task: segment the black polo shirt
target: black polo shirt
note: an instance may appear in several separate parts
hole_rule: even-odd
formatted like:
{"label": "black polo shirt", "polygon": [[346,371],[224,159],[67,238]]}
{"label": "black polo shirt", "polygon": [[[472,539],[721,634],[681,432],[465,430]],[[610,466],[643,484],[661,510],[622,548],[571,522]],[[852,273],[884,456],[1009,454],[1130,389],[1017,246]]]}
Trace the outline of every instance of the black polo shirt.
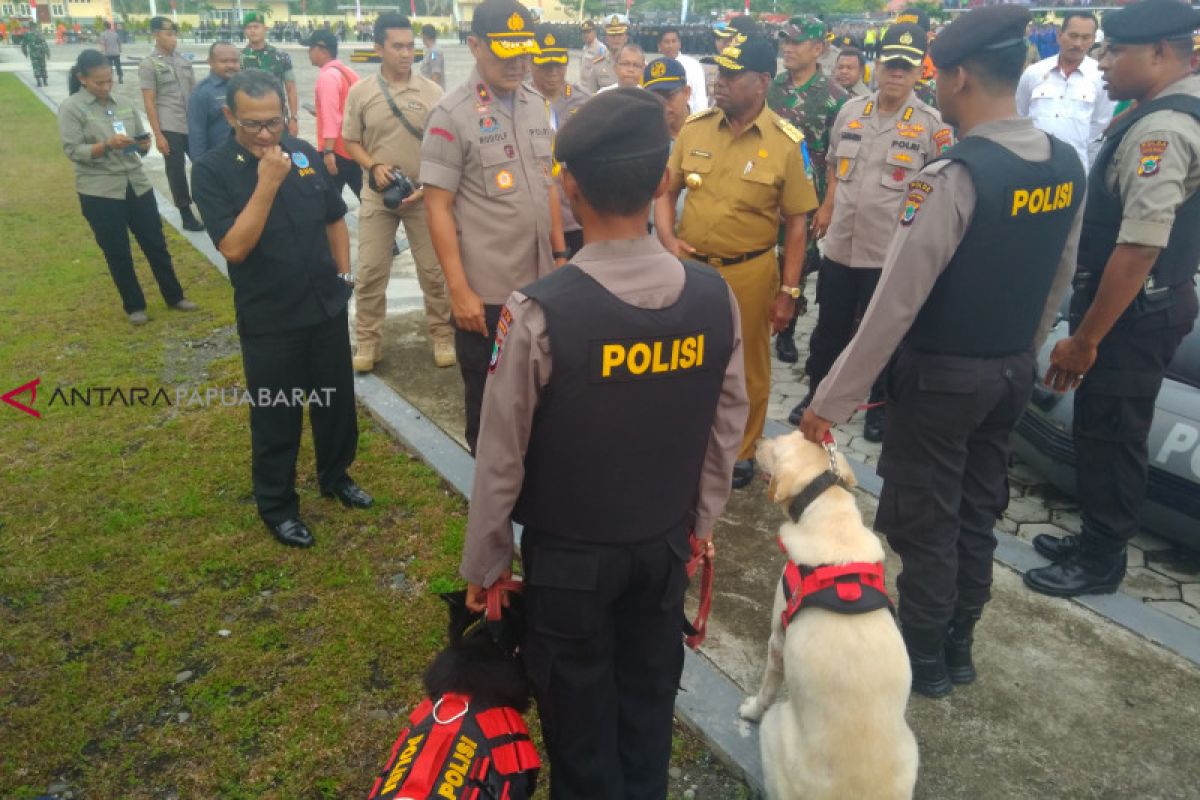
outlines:
{"label": "black polo shirt", "polygon": [[[335,183],[329,178],[320,155],[307,142],[284,135],[280,146],[292,155],[293,167],[278,189],[260,240],[244,261],[229,264],[229,276],[233,285],[239,332],[244,335],[274,334],[321,323],[343,312],[352,290],[338,277],[325,226],[342,218],[348,210]],[[219,245],[249,201],[257,185],[258,159],[230,137],[224,144],[205,154],[193,167],[193,195],[213,243]]]}

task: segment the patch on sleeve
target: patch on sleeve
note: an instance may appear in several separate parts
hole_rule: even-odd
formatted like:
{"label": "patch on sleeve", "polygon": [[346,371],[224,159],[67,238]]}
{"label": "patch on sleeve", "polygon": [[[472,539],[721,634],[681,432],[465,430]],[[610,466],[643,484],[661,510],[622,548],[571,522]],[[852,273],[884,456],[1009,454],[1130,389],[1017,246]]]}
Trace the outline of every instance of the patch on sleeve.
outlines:
{"label": "patch on sleeve", "polygon": [[501,310],[497,324],[496,333],[493,349],[489,364],[489,373],[494,373],[497,367],[499,362],[504,341],[510,328],[513,323],[513,316],[508,306],[506,304]]}
{"label": "patch on sleeve", "polygon": [[810,182],[814,180],[814,171],[811,156],[806,142],[803,138],[800,142],[800,147],[803,159],[804,169],[806,176]]}
{"label": "patch on sleeve", "polygon": [[901,226],[910,226],[915,220],[922,204],[933,190],[932,186],[923,180],[915,180],[910,183],[905,203],[902,210],[900,221]]}
{"label": "patch on sleeve", "polygon": [[1162,156],[1168,148],[1168,142],[1164,140],[1148,140],[1139,144],[1140,155],[1137,173],[1139,177],[1151,177],[1159,172]]}
{"label": "patch on sleeve", "polygon": [[941,154],[950,149],[953,144],[953,135],[950,128],[946,127],[935,132],[933,136],[936,154]]}
{"label": "patch on sleeve", "polygon": [[440,137],[451,143],[455,141],[453,134],[446,129],[441,127],[434,127],[429,129],[429,134],[431,135]]}

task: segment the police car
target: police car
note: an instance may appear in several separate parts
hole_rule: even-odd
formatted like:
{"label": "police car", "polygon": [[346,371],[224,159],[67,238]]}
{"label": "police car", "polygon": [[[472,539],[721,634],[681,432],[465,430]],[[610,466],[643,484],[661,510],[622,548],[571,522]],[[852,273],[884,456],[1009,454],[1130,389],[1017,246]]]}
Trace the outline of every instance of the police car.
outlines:
{"label": "police car", "polygon": [[[1149,439],[1150,470],[1146,501],[1143,505],[1140,519],[1145,528],[1200,553],[1200,325],[1183,340],[1168,370],[1157,400],[1154,420]],[[1069,298],[1038,357],[1039,378],[1030,403],[1016,428],[1013,443],[1015,452],[1060,490],[1071,495],[1075,494],[1075,459],[1072,436],[1073,399],[1070,393],[1063,395],[1056,394],[1041,382],[1054,345],[1068,334],[1065,312]]]}

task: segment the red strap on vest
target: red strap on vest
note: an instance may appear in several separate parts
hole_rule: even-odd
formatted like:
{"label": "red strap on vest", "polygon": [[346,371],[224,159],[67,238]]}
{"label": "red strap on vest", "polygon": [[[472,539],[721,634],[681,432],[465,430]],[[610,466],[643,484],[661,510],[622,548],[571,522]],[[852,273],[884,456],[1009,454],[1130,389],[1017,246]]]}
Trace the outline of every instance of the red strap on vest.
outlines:
{"label": "red strap on vest", "polygon": [[[832,586],[842,602],[853,602],[862,598],[862,586],[872,587],[886,594],[883,563],[854,562],[842,565],[819,566],[806,576],[802,576],[799,566],[789,559],[784,571],[784,582],[787,595],[787,607],[782,613],[782,623],[785,629],[800,608],[805,597]],[[838,583],[836,579],[851,575],[858,577],[858,582]]]}
{"label": "red strap on vest", "polygon": [[523,581],[514,579],[499,580],[487,589],[487,604],[486,619],[490,622],[498,622],[501,618],[503,605],[502,600],[502,592],[507,591],[518,593],[523,592]]}
{"label": "red strap on vest", "polygon": [[[446,762],[447,756],[457,737],[462,721],[469,709],[468,697],[447,692],[435,705],[427,698],[414,712],[413,716],[428,706],[428,714],[436,714],[435,723],[421,749],[405,781],[400,787],[399,796],[423,797],[433,796],[436,791],[442,765]],[[423,714],[417,721],[425,719]]]}
{"label": "red strap on vest", "polygon": [[692,555],[686,566],[687,574],[690,580],[702,566],[700,593],[700,603],[697,616],[691,625],[696,633],[685,637],[685,642],[691,649],[697,649],[706,638],[706,626],[712,603],[713,577],[713,563],[707,551],[708,541],[699,539],[693,530],[689,539]]}

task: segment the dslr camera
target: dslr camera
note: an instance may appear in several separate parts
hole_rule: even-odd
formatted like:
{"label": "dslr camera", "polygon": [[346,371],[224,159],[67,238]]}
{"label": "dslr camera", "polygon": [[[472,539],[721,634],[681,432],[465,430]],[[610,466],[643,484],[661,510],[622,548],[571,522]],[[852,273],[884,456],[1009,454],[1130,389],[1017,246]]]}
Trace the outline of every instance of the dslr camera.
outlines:
{"label": "dslr camera", "polygon": [[376,184],[373,172],[369,173],[369,185],[375,191],[381,193],[384,206],[390,209],[394,209],[400,206],[402,202],[416,191],[415,183],[410,179],[397,167],[389,167],[389,175],[392,180],[385,188],[381,189]]}

